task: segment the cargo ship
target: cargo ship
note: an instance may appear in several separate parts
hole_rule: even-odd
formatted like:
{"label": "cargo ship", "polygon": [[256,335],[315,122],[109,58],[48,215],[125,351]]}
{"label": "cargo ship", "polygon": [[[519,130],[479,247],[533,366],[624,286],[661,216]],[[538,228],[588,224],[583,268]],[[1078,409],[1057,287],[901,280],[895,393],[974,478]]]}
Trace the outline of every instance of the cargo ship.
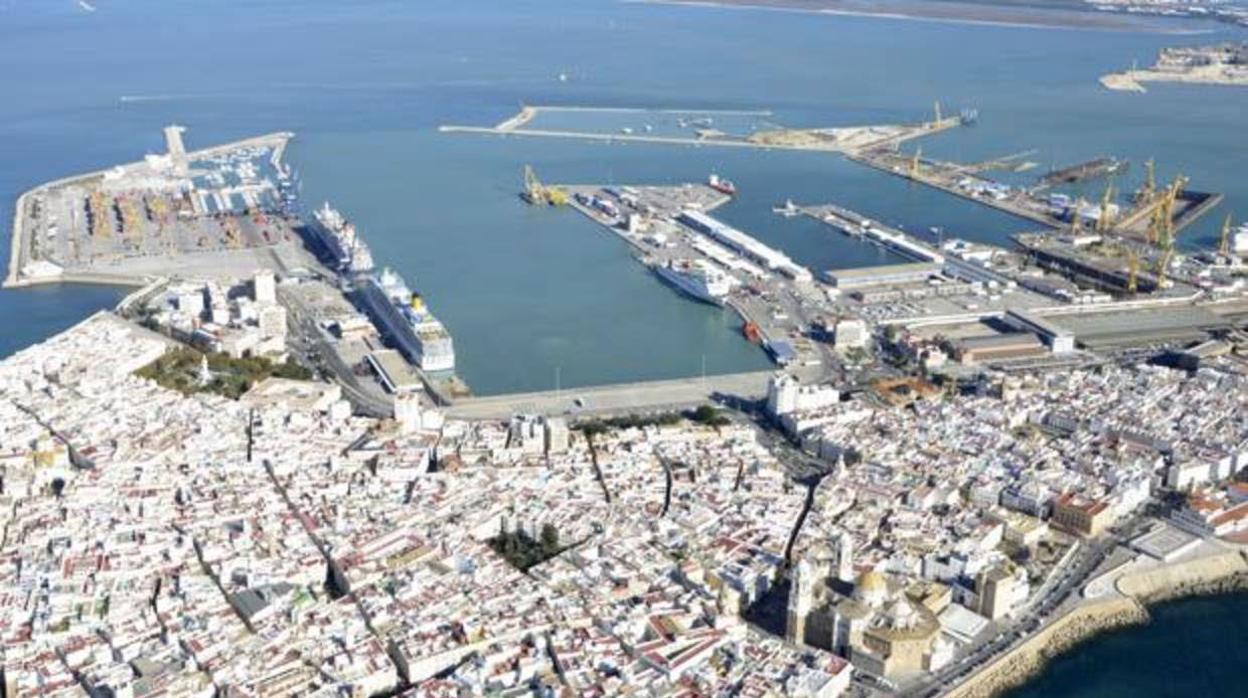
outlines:
{"label": "cargo ship", "polygon": [[717,306],[722,307],[726,296],[732,291],[735,281],[731,276],[704,260],[670,260],[663,263],[652,263],[651,268],[658,276],[683,293],[697,300]]}
{"label": "cargo ship", "polygon": [[327,203],[315,211],[309,228],[316,242],[326,255],[334,270],[345,275],[368,273],[373,269],[374,264],[371,252],[357,232],[354,225],[345,219],[343,215]]}
{"label": "cargo ship", "polygon": [[452,337],[442,323],[430,313],[422,297],[411,291],[400,275],[388,268],[377,274],[369,275],[358,287],[366,309],[378,329],[411,363],[428,372],[451,371],[456,364]]}
{"label": "cargo ship", "polygon": [[737,193],[737,189],[734,183],[729,180],[721,178],[716,174],[711,174],[708,178],[707,183],[711,188],[729,196],[735,196]]}

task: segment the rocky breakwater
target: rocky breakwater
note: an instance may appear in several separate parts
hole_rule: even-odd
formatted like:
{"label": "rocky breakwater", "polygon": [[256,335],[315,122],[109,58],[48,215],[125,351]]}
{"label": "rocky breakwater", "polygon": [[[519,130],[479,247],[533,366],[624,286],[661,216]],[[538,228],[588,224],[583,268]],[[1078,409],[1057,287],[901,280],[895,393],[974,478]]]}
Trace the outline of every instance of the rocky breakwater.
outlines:
{"label": "rocky breakwater", "polygon": [[1248,561],[1242,553],[1228,550],[1212,555],[1167,565],[1123,576],[1117,583],[1118,592],[1143,603],[1150,604],[1187,596],[1226,593],[1248,590]]}
{"label": "rocky breakwater", "polygon": [[946,693],[947,698],[990,698],[1022,684],[1041,670],[1050,659],[1099,633],[1127,626],[1145,624],[1150,620],[1145,605],[1188,596],[1248,590],[1248,559],[1241,552],[1224,550],[1215,553],[1124,575],[1116,583],[1117,595],[1095,601],[1087,601],[1054,620],[1029,638],[987,664],[984,668]]}
{"label": "rocky breakwater", "polygon": [[1148,622],[1149,617],[1145,607],[1133,598],[1115,597],[1109,599],[1079,606],[1047,625],[1031,637],[997,658],[964,682],[951,689],[946,695],[951,698],[990,698],[1022,684],[1040,671],[1051,658],[1100,633],[1114,629]]}

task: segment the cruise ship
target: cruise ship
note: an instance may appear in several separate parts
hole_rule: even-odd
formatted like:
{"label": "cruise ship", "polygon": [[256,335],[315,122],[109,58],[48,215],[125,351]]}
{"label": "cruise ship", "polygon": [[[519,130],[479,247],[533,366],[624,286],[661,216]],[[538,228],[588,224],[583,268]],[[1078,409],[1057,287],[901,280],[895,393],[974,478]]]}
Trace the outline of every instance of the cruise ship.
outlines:
{"label": "cruise ship", "polygon": [[718,306],[723,306],[725,297],[731,292],[735,279],[705,260],[670,260],[664,263],[655,263],[650,266],[658,276],[682,292],[698,300]]}
{"label": "cruise ship", "polygon": [[452,338],[445,326],[432,315],[419,294],[411,292],[403,278],[390,269],[384,269],[378,274],[371,275],[358,286],[365,306],[378,328],[406,358],[421,369],[428,372],[451,371],[456,366]]}
{"label": "cruise ship", "polygon": [[347,221],[343,215],[327,203],[313,213],[313,223],[309,226],[316,239],[327,254],[336,271],[344,274],[365,273],[373,270],[374,264],[370,250],[356,230],[354,225]]}

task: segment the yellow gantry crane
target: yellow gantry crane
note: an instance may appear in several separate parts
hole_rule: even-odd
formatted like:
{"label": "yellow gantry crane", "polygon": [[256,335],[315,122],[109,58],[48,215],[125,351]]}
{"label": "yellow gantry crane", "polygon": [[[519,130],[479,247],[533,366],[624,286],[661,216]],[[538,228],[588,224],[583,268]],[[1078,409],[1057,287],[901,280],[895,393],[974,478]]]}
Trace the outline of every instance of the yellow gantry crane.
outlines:
{"label": "yellow gantry crane", "polygon": [[1218,252],[1220,256],[1230,258],[1230,233],[1232,225],[1232,215],[1228,212],[1221,230],[1219,242]]}
{"label": "yellow gantry crane", "polygon": [[1127,255],[1128,269],[1128,279],[1126,289],[1128,293],[1135,294],[1138,288],[1138,277],[1140,269],[1140,262],[1138,253],[1133,249],[1128,249]]}
{"label": "yellow gantry crane", "polygon": [[525,164],[524,171],[524,189],[521,195],[523,199],[531,205],[546,204],[554,206],[561,206],[567,204],[567,194],[562,189],[544,186],[537,177],[533,168]]}
{"label": "yellow gantry crane", "polygon": [[1156,269],[1157,285],[1159,289],[1167,286],[1168,282],[1167,276],[1169,267],[1174,255],[1174,247],[1166,247],[1157,262]]}
{"label": "yellow gantry crane", "polygon": [[1099,214],[1096,223],[1096,231],[1103,233],[1109,231],[1113,226],[1115,215],[1111,208],[1114,195],[1113,181],[1111,179],[1107,185],[1100,204]]}
{"label": "yellow gantry crane", "polygon": [[1155,161],[1151,158],[1145,162],[1146,175],[1146,179],[1139,192],[1138,198],[1141,204],[1151,201],[1156,192],[1155,169]]}
{"label": "yellow gantry crane", "polygon": [[1083,230],[1082,212],[1087,203],[1084,199],[1080,198],[1073,203],[1071,210],[1071,223],[1070,232],[1075,235],[1081,234]]}

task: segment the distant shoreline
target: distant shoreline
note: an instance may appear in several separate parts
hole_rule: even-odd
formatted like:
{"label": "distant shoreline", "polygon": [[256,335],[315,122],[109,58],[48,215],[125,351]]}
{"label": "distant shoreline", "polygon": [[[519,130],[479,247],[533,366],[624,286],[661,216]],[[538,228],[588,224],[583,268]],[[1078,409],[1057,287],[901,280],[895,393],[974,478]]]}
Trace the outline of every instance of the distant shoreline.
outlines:
{"label": "distant shoreline", "polygon": [[620,0],[629,3],[641,4],[777,11],[832,16],[872,17],[886,19],[1037,29],[1192,35],[1210,33],[1211,29],[1184,29],[1164,25],[1162,18],[1131,16],[1119,13],[1021,6],[1012,7],[946,2],[920,2],[916,0],[883,0],[867,3],[850,0]]}

